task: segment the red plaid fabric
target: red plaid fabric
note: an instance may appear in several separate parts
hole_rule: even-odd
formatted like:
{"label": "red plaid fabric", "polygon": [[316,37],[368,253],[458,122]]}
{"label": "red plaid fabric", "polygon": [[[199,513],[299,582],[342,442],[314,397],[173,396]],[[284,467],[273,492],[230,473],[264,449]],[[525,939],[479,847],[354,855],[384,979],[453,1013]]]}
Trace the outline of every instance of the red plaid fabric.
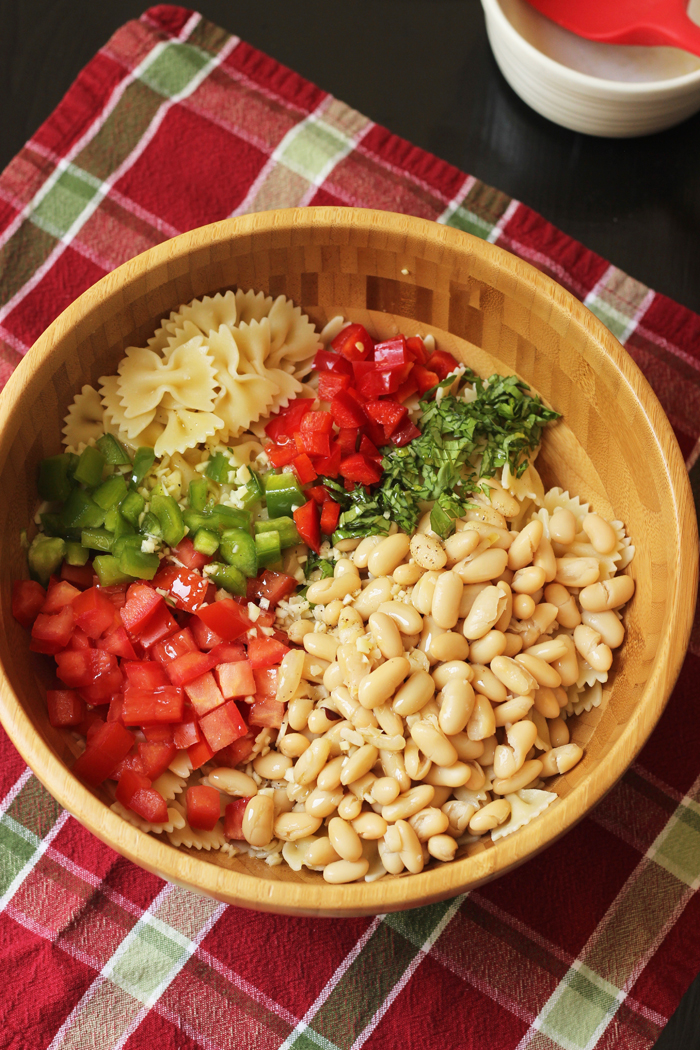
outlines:
{"label": "red plaid fabric", "polygon": [[[164,883],[114,854],[69,817],[43,789],[3,734],[0,745],[0,978],[3,988],[0,1045],[10,1048],[242,1048],[355,1050],[403,1047],[647,1050],[700,967],[700,726],[696,716],[700,631],[698,627],[672,700],[652,738],[634,766],[591,816],[536,860],[469,895],[408,913],[347,921],[279,918],[231,908]],[[465,229],[509,249],[551,275],[586,303],[621,340],[652,384],[672,423],[695,483],[700,479],[700,317],[628,277],[519,203],[396,137],[276,62],[185,9],[161,5],[120,29],[85,69],[58,108],[0,177],[0,379],[4,382],[35,339],[62,309],[106,272],[163,239],[226,216],[291,205],[342,204],[404,211]]]}

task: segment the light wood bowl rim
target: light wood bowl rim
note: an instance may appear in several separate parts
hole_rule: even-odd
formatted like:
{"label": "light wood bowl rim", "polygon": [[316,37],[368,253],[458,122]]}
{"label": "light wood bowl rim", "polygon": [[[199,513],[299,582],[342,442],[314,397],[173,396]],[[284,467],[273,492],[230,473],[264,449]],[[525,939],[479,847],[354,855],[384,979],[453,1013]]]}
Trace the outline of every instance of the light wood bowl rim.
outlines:
{"label": "light wood bowl rim", "polygon": [[370,232],[403,233],[434,244],[479,254],[568,313],[603,348],[620,382],[634,392],[668,470],[681,571],[690,584],[672,612],[635,718],[630,718],[607,752],[606,760],[538,819],[483,852],[410,877],[338,886],[268,880],[218,867],[137,830],[115,814],[78,781],[38,735],[3,673],[0,678],[0,720],[18,751],[51,794],[91,832],[122,855],[160,877],[225,902],[262,911],[296,915],[355,916],[411,908],[463,893],[531,858],[571,828],[612,788],[647,740],[662,713],[682,664],[692,627],[698,560],[697,525],[687,472],[673,431],[652,389],[627,352],[604,325],[571,294],[528,263],[490,243],[450,227],[406,215],[350,208],[315,207],[256,213],[198,228],[155,246],[109,273],[72,303],[39,338],[9,380],[0,399],[0,471],[14,436],[11,425],[13,406],[21,391],[31,383],[35,365],[100,302],[116,294],[154,267],[235,237],[244,238],[269,230],[292,230],[348,226]]}

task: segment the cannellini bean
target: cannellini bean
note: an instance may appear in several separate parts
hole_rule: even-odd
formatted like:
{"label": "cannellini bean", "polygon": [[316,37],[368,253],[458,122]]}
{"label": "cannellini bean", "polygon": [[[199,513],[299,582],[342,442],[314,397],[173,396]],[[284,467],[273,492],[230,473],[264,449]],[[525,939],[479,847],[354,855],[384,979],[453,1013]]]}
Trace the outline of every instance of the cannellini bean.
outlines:
{"label": "cannellini bean", "polygon": [[[531,619],[539,634],[543,634],[547,633],[548,629],[557,618],[557,607],[549,603],[545,602],[536,605],[535,611]],[[529,642],[528,647],[535,642]]]}
{"label": "cannellini bean", "polygon": [[534,705],[537,712],[545,718],[555,718],[559,717],[560,708],[556,697],[551,688],[544,687],[537,690],[534,696]]}
{"label": "cannellini bean", "polygon": [[436,658],[431,655],[433,646],[443,634],[448,633],[445,628],[440,627],[431,615],[427,615],[423,619],[422,629],[417,648],[425,655],[430,665],[436,662]]}
{"label": "cannellini bean", "polygon": [[512,658],[521,651],[523,644],[522,638],[518,635],[514,634],[511,632],[506,632],[505,635],[506,644],[502,654],[501,654]]}
{"label": "cannellini bean", "polygon": [[434,638],[431,643],[429,657],[439,662],[455,660],[465,660],[469,656],[470,646],[466,639],[462,635],[452,631],[448,631]]}
{"label": "cannellini bean", "polygon": [[338,718],[330,718],[328,710],[322,707],[313,710],[310,714],[308,720],[308,728],[311,733],[318,734],[324,733],[332,729]]}
{"label": "cannellini bean", "polygon": [[274,813],[276,817],[280,812],[289,812],[294,808],[294,803],[289,797],[286,788],[281,787],[273,790]]}
{"label": "cannellini bean", "polygon": [[589,513],[583,518],[582,527],[592,545],[597,552],[604,555],[612,554],[617,544],[617,536],[614,529],[605,519],[594,513]]}
{"label": "cannellini bean", "polygon": [[579,594],[579,601],[582,608],[588,612],[598,613],[619,608],[632,598],[635,588],[634,580],[628,575],[618,575],[608,580],[585,587]]}
{"label": "cannellini bean", "polygon": [[359,689],[360,684],[370,672],[371,668],[370,662],[366,655],[361,653],[352,642],[339,645],[337,656],[338,663],[341,668],[344,682],[353,696]]}
{"label": "cannellini bean", "polygon": [[516,517],[520,511],[520,503],[497,481],[493,478],[488,478],[484,483],[489,487],[489,493],[488,497],[493,507],[507,519]]}
{"label": "cannellini bean", "polygon": [[422,568],[426,570],[439,570],[444,567],[447,559],[445,548],[438,537],[431,535],[416,533],[410,540],[410,553],[414,561]]}
{"label": "cannellini bean", "polygon": [[395,712],[404,717],[416,713],[422,709],[435,694],[435,684],[430,674],[422,670],[413,673],[395,693],[392,705]]}
{"label": "cannellini bean", "polygon": [[306,634],[314,631],[314,626],[313,621],[307,620],[297,620],[292,623],[287,630],[288,637],[294,644],[301,644]]}
{"label": "cannellini bean", "polygon": [[403,562],[409,552],[410,540],[405,533],[398,533],[387,537],[370,552],[367,565],[370,573],[376,577],[388,576]]}
{"label": "cannellini bean", "polygon": [[432,806],[439,809],[445,804],[452,795],[452,788],[448,786],[433,785],[435,793],[433,799]]}
{"label": "cannellini bean", "polygon": [[471,667],[465,661],[459,660],[452,660],[446,662],[435,668],[432,672],[432,679],[435,686],[438,690],[443,688],[447,681],[453,678],[462,678],[468,681],[471,681],[473,674]]}
{"label": "cannellini bean", "polygon": [[[468,767],[470,771],[470,776],[468,782],[470,791],[477,791],[481,790],[486,782],[486,777],[484,770],[487,760],[489,765],[492,765],[495,753],[496,741],[495,736],[484,742],[489,746],[490,754],[486,759],[487,750],[485,746],[483,755],[477,760],[473,760],[465,763]],[[456,792],[459,790],[459,787],[453,790],[457,798]]]}
{"label": "cannellini bean", "polygon": [[295,782],[302,785],[312,784],[326,764],[330,755],[331,743],[326,737],[314,739],[309,747],[298,759],[294,767],[293,774]]}
{"label": "cannellini bean", "polygon": [[521,656],[514,659],[500,655],[491,661],[491,670],[498,679],[510,692],[520,695],[525,695],[537,689],[537,682],[527,668],[520,665]]}
{"label": "cannellini bean", "polygon": [[478,532],[474,530],[456,532],[446,540],[444,545],[446,556],[446,563],[450,568],[458,562],[472,555],[479,545],[481,538]]}
{"label": "cannellini bean", "polygon": [[350,823],[339,817],[332,817],[328,824],[328,834],[331,845],[343,860],[354,862],[358,861],[362,856],[362,843],[356,831]]}
{"label": "cannellini bean", "polygon": [[406,820],[415,813],[431,804],[434,796],[434,789],[431,785],[421,784],[400,795],[394,802],[382,807],[382,817],[389,823]]}
{"label": "cannellini bean", "polygon": [[346,758],[341,771],[341,784],[348,785],[358,780],[371,770],[378,758],[379,753],[377,748],[369,744],[365,744],[357,749],[352,755]]}
{"label": "cannellini bean", "polygon": [[353,607],[365,622],[371,614],[379,610],[381,605],[389,601],[391,597],[393,582],[387,575],[373,580],[364,588],[359,596],[354,599]]}
{"label": "cannellini bean", "polygon": [[340,818],[347,821],[351,821],[357,818],[362,811],[363,800],[352,793],[344,795],[338,806],[338,814]]}
{"label": "cannellini bean", "polygon": [[525,655],[531,656],[535,656],[548,663],[560,658],[566,654],[567,648],[560,638],[552,638],[534,645],[525,650]]}
{"label": "cannellini bean", "polygon": [[484,523],[495,526],[499,528],[506,528],[507,524],[505,517],[482,497],[476,497],[473,502],[477,504],[477,508],[471,508],[464,513],[464,520],[468,522],[472,521]]}
{"label": "cannellini bean", "polygon": [[493,709],[489,700],[486,696],[480,693],[476,693],[474,707],[466,727],[466,732],[469,739],[476,741],[483,741],[495,734],[495,718]]}
{"label": "cannellini bean", "polygon": [[396,624],[400,632],[405,635],[410,635],[420,633],[422,626],[422,621],[420,615],[413,606],[403,602],[394,601],[384,603],[379,607],[379,611],[392,619]]}
{"label": "cannellini bean", "polygon": [[467,618],[477,598],[489,585],[485,583],[478,584],[464,585],[463,590],[462,599],[460,605],[459,615],[461,619]]}
{"label": "cannellini bean", "polygon": [[583,755],[583,750],[576,743],[568,743],[562,746],[556,747],[544,754],[542,761],[542,776],[551,776],[568,772],[579,762]]}
{"label": "cannellini bean", "polygon": [[443,804],[441,808],[443,813],[447,816],[449,821],[448,828],[449,834],[459,838],[464,832],[469,822],[476,811],[475,807],[467,802],[454,799]]}
{"label": "cannellini bean", "polygon": [[437,570],[427,570],[415,586],[411,595],[411,602],[417,612],[424,615],[430,614],[435,587],[439,574]]}
{"label": "cannellini bean", "polygon": [[336,885],[344,884],[359,880],[364,877],[369,869],[369,859],[362,857],[358,861],[352,862],[345,860],[338,860],[326,865],[323,870],[323,877],[325,881],[331,884]]}
{"label": "cannellini bean", "polygon": [[377,778],[372,787],[372,797],[381,805],[387,805],[394,801],[401,792],[401,787],[393,777],[386,776]]}
{"label": "cannellini bean", "polygon": [[414,562],[400,564],[394,571],[393,576],[394,582],[403,587],[414,585],[419,581],[425,570],[421,566]]}
{"label": "cannellini bean", "polygon": [[507,646],[506,636],[501,630],[493,629],[479,639],[474,640],[470,643],[469,648],[471,659],[480,664],[488,665],[494,657],[503,654]]}
{"label": "cannellini bean", "polygon": [[502,578],[496,582],[497,589],[501,591],[505,597],[505,604],[502,608],[501,614],[493,628],[504,633],[510,624],[513,613],[513,603],[514,597],[509,583]]}
{"label": "cannellini bean", "polygon": [[320,683],[323,679],[324,674],[330,665],[329,662],[319,657],[311,656],[308,652],[304,656],[302,675],[304,680],[316,683]]}
{"label": "cannellini bean", "polygon": [[470,641],[480,639],[491,630],[499,619],[507,603],[507,595],[497,586],[486,586],[476,598],[464,622],[463,629],[463,635]]}
{"label": "cannellini bean", "polygon": [[548,750],[551,746],[549,729],[549,725],[545,717],[538,712],[534,707],[530,714],[530,718],[537,729],[537,737],[534,747],[539,750]]}
{"label": "cannellini bean", "polygon": [[511,811],[511,805],[506,799],[498,799],[486,805],[476,812],[469,822],[469,829],[472,834],[480,835],[495,828],[502,824],[509,818]]}
{"label": "cannellini bean", "polygon": [[305,852],[308,863],[316,867],[323,867],[340,860],[339,856],[332,846],[327,836],[321,836],[308,844]]}
{"label": "cannellini bean", "polygon": [[304,804],[306,812],[315,817],[319,817],[323,819],[335,812],[343,796],[342,790],[338,789],[331,791],[326,790],[316,787],[309,795],[306,799]]}
{"label": "cannellini bean", "polygon": [[400,819],[397,823],[397,828],[401,837],[402,848],[399,855],[404,865],[409,872],[416,874],[422,871],[424,864],[423,851],[419,840],[414,830],[406,820]]}
{"label": "cannellini bean", "polygon": [[557,559],[557,570],[555,581],[566,586],[582,588],[593,584],[599,579],[600,571],[600,565],[597,558],[591,557],[566,557]]}
{"label": "cannellini bean", "polygon": [[574,629],[574,643],[581,656],[597,671],[608,671],[612,663],[612,651],[602,640],[601,635],[591,627],[582,624]]}
{"label": "cannellini bean", "polygon": [[577,681],[579,673],[578,661],[574,641],[567,635],[557,635],[567,647],[567,655],[559,659],[554,661],[551,665],[561,677],[561,684],[565,689]]}
{"label": "cannellini bean", "polygon": [[601,637],[604,643],[612,649],[620,646],[624,639],[624,625],[613,610],[597,613],[584,610],[582,614],[583,623],[598,633]]}
{"label": "cannellini bean", "polygon": [[499,727],[517,722],[525,717],[532,707],[534,702],[532,696],[525,695],[514,697],[497,706],[494,710],[495,727]]}
{"label": "cannellini bean", "polygon": [[455,626],[459,617],[459,611],[463,588],[462,579],[454,572],[449,570],[441,573],[437,579],[433,595],[432,608],[432,615],[439,627],[448,630]]}
{"label": "cannellini bean", "polygon": [[457,849],[457,843],[453,837],[447,834],[439,834],[430,837],[427,842],[428,851],[432,857],[442,862],[449,862],[453,860]]}
{"label": "cannellini bean", "polygon": [[552,748],[557,748],[568,744],[570,740],[570,735],[568,727],[565,721],[559,716],[548,721],[548,726],[550,734],[550,741]]}
{"label": "cannellini bean", "polygon": [[[488,767],[492,765],[495,752],[495,748],[497,745],[497,739],[495,735],[483,740],[484,750],[481,756],[477,759],[478,765],[484,768]],[[474,790],[478,790],[477,784],[474,781],[471,786]]]}
{"label": "cannellini bean", "polygon": [[413,781],[422,781],[429,771],[432,763],[430,759],[421,752],[416,742],[411,738],[407,742],[403,752],[405,767],[407,773]]}
{"label": "cannellini bean", "polygon": [[420,720],[411,725],[410,732],[412,738],[423,753],[433,762],[441,766],[449,766],[457,761],[457,753],[455,749],[438,727],[431,722]]}
{"label": "cannellini bean", "polygon": [[392,736],[403,735],[404,729],[403,721],[388,703],[373,709],[373,713],[380,727],[387,736]]}
{"label": "cannellini bean", "polygon": [[332,601],[341,599],[359,590],[361,585],[359,576],[353,566],[353,571],[345,573],[338,577],[323,579],[309,585],[307,592],[307,600],[313,604],[325,604]]}
{"label": "cannellini bean", "polygon": [[261,795],[257,794],[247,803],[243,816],[242,829],[245,840],[251,845],[259,847],[267,845],[272,839],[275,820],[273,798],[268,795]]}
{"label": "cannellini bean", "polygon": [[287,733],[277,745],[278,749],[283,755],[292,759],[298,758],[310,745],[309,739],[301,733]]}
{"label": "cannellini bean", "polygon": [[[339,644],[338,639],[331,635],[324,633],[310,633],[305,636],[303,641],[304,649],[310,654],[331,662],[335,660],[336,655]],[[282,671],[284,672],[284,661],[296,651],[291,650],[283,659],[281,666]]]}
{"label": "cannellini bean", "polygon": [[496,746],[494,758],[494,774],[501,779],[513,776],[523,766],[528,752],[533,746],[538,735],[537,725],[526,719],[517,722],[509,727],[506,732],[507,745]]}
{"label": "cannellini bean", "polygon": [[539,657],[528,653],[524,653],[518,655],[514,658],[515,662],[522,668],[529,673],[539,686],[545,686],[549,688],[555,688],[561,684],[561,677],[554,667]]}
{"label": "cannellini bean", "polygon": [[323,680],[323,684],[330,693],[343,684],[343,675],[341,667],[337,662],[330,663],[324,672]]}
{"label": "cannellini bean", "polygon": [[498,548],[508,550],[512,544],[516,534],[509,531],[507,525],[502,527],[482,522],[472,521],[463,523],[458,520],[456,527],[458,532],[464,531],[468,532],[475,531],[480,538],[480,541],[487,540],[490,547]]}
{"label": "cannellini bean", "polygon": [[[347,631],[353,628],[359,628],[363,631],[364,630],[362,618],[353,606],[344,605],[338,620],[338,628],[339,632]],[[341,637],[341,642],[346,640]]]}
{"label": "cannellini bean", "polygon": [[242,797],[249,797],[257,794],[257,786],[253,778],[240,771],[224,767],[220,767],[211,771],[208,775],[208,780],[211,785],[228,795]]}
{"label": "cannellini bean", "polygon": [[292,759],[271,750],[265,755],[258,755],[253,762],[253,767],[256,773],[264,779],[275,780],[281,780],[285,778],[285,774],[288,769],[292,768]]}
{"label": "cannellini bean", "polygon": [[[295,841],[313,834],[318,830],[322,822],[320,818],[312,816],[304,811],[292,811],[294,812],[281,813],[274,819],[274,836],[285,841]],[[256,796],[257,799],[266,796]]]}
{"label": "cannellini bean", "polygon": [[545,581],[545,573],[544,569],[531,565],[516,571],[511,584],[512,591],[518,594],[526,594],[533,595],[541,589]]}
{"label": "cannellini bean", "polygon": [[345,686],[341,685],[331,691],[331,700],[344,718],[352,720],[359,706],[358,702],[352,698],[348,689]]}
{"label": "cannellini bean", "polygon": [[431,807],[427,807],[411,816],[408,821],[420,842],[427,842],[432,836],[446,832],[449,825],[449,818],[439,808]]}
{"label": "cannellini bean", "polygon": [[367,772],[357,779],[351,782],[347,785],[351,793],[362,801],[369,800],[374,783],[377,778],[373,772]]}
{"label": "cannellini bean", "polygon": [[367,811],[361,813],[352,823],[353,828],[361,839],[368,840],[378,840],[384,837],[387,830],[387,823],[382,816],[378,813]]}
{"label": "cannellini bean", "polygon": [[480,758],[484,750],[483,742],[470,740],[465,731],[450,736],[450,741],[457,752],[459,761],[467,761]]}
{"label": "cannellini bean", "polygon": [[491,669],[482,665],[475,663],[471,665],[473,673],[472,684],[475,691],[484,695],[491,701],[495,703],[501,703],[507,699],[507,691],[505,686],[496,676]]}
{"label": "cannellini bean", "polygon": [[404,869],[403,861],[401,860],[399,852],[394,852],[389,850],[384,841],[380,841],[378,844],[379,855],[383,865],[388,873],[394,875],[400,874]]}
{"label": "cannellini bean", "polygon": [[566,546],[573,544],[577,529],[577,523],[574,514],[569,510],[565,508],[557,508],[551,518],[549,526],[551,539]]}
{"label": "cannellini bean", "polygon": [[399,786],[401,792],[406,792],[411,787],[411,779],[406,770],[404,758],[402,752],[392,752],[384,749],[380,749],[379,756],[382,769],[386,777],[394,779]]}
{"label": "cannellini bean", "polygon": [[499,778],[494,780],[492,789],[495,794],[504,795],[516,792],[526,787],[541,774],[543,767],[543,762],[538,759],[532,759],[525,762],[521,769],[513,775],[507,778]]}
{"label": "cannellini bean", "polygon": [[385,613],[378,611],[369,616],[369,627],[380,651],[386,660],[404,655],[404,648],[398,627],[394,619]]}
{"label": "cannellini bean", "polygon": [[542,569],[545,573],[545,581],[548,583],[554,580],[556,575],[556,560],[551,542],[547,537],[543,535],[534,557],[533,562],[534,566]]}
{"label": "cannellini bean", "polygon": [[344,553],[351,553],[358,547],[361,540],[358,538],[351,538],[349,537],[338,541],[334,545],[336,549]]}
{"label": "cannellini bean", "polygon": [[465,559],[456,563],[452,570],[459,576],[463,583],[468,584],[482,583],[499,578],[506,567],[509,552],[496,548],[491,548],[471,560]]}
{"label": "cannellini bean", "polygon": [[319,788],[326,791],[332,791],[338,788],[341,783],[341,772],[343,764],[345,760],[345,756],[341,754],[328,762],[317,775],[316,781]]}
{"label": "cannellini bean", "polygon": [[440,711],[438,720],[440,728],[447,737],[463,731],[471,715],[474,706],[475,698],[474,691],[470,683],[463,679],[453,679],[448,681],[441,692],[441,698]]}
{"label": "cannellini bean", "polygon": [[519,619],[527,619],[531,617],[535,610],[535,602],[529,594],[520,593],[513,597],[513,615]]}
{"label": "cannellini bean", "polygon": [[440,766],[432,764],[424,779],[424,783],[434,786],[437,791],[444,787],[460,787],[471,781],[472,769],[468,764],[461,761],[457,761],[449,766]]}
{"label": "cannellini bean", "polygon": [[535,518],[521,530],[514,540],[508,552],[508,567],[513,570],[519,570],[532,564],[534,556],[543,536],[543,525],[541,520]]}
{"label": "cannellini bean", "polygon": [[368,565],[369,554],[383,541],[384,537],[379,535],[374,536],[369,536],[362,539],[354,551],[352,558],[354,565],[359,569],[366,569]]}
{"label": "cannellini bean", "polygon": [[362,679],[359,685],[358,698],[363,707],[371,709],[384,703],[392,697],[399,686],[410,672],[411,666],[407,658],[402,656],[392,658],[388,660]]}

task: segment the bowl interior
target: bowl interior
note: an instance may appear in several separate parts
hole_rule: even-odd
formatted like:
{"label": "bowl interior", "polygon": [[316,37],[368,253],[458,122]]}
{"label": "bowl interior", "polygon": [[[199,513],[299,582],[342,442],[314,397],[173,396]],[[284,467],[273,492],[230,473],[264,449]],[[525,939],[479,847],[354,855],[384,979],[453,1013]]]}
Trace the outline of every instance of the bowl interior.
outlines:
{"label": "bowl interior", "polygon": [[[639,371],[605,328],[564,290],[520,260],[467,234],[403,216],[338,209],[302,209],[227,220],[161,245],[109,275],[72,305],[39,340],[8,385],[0,413],[0,472],[5,497],[0,504],[0,664],[0,714],[9,734],[51,792],[96,834],[150,870],[228,901],[276,911],[325,914],[360,914],[412,906],[458,893],[520,863],[569,828],[619,777],[654,727],[677,674],[688,637],[696,574],[695,524],[686,472],[666,418]],[[440,347],[452,352],[482,375],[516,372],[565,417],[547,433],[538,464],[547,484],[560,484],[604,515],[624,521],[637,549],[630,569],[638,588],[626,616],[627,635],[600,707],[572,720],[572,738],[586,748],[584,761],[555,783],[560,799],[532,824],[488,849],[479,844],[462,860],[407,878],[339,887],[328,886],[317,873],[268,866],[244,855],[234,858],[177,850],[130,827],[108,810],[99,791],[93,795],[66,771],[72,760],[72,738],[48,725],[43,692],[53,681],[51,661],[29,652],[26,633],[10,616],[11,579],[27,574],[19,535],[34,514],[36,466],[42,457],[60,452],[60,434],[66,407],[80,387],[114,371],[126,345],[143,345],[162,317],[188,300],[235,286],[290,296],[319,326],[337,314],[366,324],[374,336],[433,332]]]}

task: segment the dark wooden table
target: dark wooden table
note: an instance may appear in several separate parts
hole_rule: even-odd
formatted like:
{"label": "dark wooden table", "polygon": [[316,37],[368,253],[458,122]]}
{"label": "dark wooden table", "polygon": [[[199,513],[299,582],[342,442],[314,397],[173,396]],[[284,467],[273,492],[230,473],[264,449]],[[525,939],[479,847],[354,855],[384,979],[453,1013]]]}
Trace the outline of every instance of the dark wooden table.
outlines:
{"label": "dark wooden table", "polygon": [[[201,0],[196,7],[207,17],[260,48],[383,125],[540,211],[547,219],[641,281],[700,313],[700,114],[668,132],[634,140],[595,139],[553,125],[529,109],[506,84],[490,54],[479,0],[265,0]],[[121,23],[142,13],[148,0],[0,0],[0,168],[4,167],[55,106],[80,70]],[[700,978],[696,979],[657,1044],[657,1050],[697,1050],[700,1046]]]}

